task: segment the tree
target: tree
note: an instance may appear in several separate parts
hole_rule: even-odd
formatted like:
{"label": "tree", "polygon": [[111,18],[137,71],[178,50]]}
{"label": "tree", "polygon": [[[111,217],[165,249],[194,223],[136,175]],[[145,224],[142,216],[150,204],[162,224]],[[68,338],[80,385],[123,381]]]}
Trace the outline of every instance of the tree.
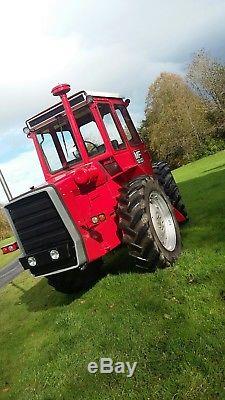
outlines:
{"label": "tree", "polygon": [[209,127],[210,125],[206,118],[207,109],[204,102],[188,85],[183,78],[178,75],[170,73],[162,73],[149,88],[146,101],[145,118],[140,129],[141,133],[145,138],[149,144],[154,156],[158,159],[164,159],[173,167],[179,166],[196,158],[196,152],[200,151],[203,146],[208,134]]}
{"label": "tree", "polygon": [[225,67],[223,63],[212,57],[204,50],[201,50],[195,54],[192,61],[188,67],[187,78],[190,85],[207,104],[208,110],[207,117],[212,126],[212,136],[224,139],[225,135]]}
{"label": "tree", "polygon": [[204,99],[211,105],[218,108],[223,111],[225,107],[225,66],[216,59],[212,57],[204,50],[201,50],[194,55],[193,59],[188,68],[187,74],[187,78],[194,90]]}

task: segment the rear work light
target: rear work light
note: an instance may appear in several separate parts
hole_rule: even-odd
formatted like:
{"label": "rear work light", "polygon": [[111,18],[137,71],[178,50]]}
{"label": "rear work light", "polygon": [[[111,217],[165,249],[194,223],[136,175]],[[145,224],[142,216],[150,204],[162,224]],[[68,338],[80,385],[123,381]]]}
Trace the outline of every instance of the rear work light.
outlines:
{"label": "rear work light", "polygon": [[122,172],[122,170],[116,161],[113,157],[111,157],[105,160],[101,161],[101,163],[107,172],[112,176],[113,176],[121,172]]}

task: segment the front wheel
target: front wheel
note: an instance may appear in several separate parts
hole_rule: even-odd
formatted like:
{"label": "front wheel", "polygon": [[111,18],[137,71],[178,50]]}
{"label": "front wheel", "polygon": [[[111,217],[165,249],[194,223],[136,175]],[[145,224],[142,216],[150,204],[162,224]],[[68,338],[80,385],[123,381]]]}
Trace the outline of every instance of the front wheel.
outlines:
{"label": "front wheel", "polygon": [[164,267],[168,266],[176,261],[181,251],[181,240],[179,228],[170,202],[158,182],[151,177],[144,176],[136,179],[130,182],[122,189],[122,193],[119,199],[118,211],[119,219],[119,225],[122,231],[123,241],[128,244],[130,250],[130,254],[137,259],[137,264],[141,266],[149,265],[153,269],[158,265]]}

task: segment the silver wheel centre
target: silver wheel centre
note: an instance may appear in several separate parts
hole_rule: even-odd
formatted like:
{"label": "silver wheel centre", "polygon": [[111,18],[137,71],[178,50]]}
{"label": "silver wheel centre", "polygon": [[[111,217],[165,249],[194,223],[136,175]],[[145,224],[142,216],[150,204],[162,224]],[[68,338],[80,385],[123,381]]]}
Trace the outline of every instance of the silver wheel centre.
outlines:
{"label": "silver wheel centre", "polygon": [[150,213],[152,221],[154,228],[159,240],[166,250],[171,251],[175,250],[176,242],[176,231],[175,226],[171,212],[166,202],[161,194],[155,191],[152,191],[149,197]]}

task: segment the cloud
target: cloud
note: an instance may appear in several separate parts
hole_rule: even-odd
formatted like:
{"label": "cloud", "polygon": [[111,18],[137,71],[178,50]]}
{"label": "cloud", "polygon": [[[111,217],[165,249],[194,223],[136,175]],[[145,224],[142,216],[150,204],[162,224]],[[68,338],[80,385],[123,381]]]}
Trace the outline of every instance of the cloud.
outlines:
{"label": "cloud", "polygon": [[1,133],[15,126],[22,128],[24,122],[29,116],[52,103],[50,88],[59,82],[67,81],[71,83],[74,91],[84,88],[123,91],[126,96],[137,98],[135,106],[141,103],[142,110],[144,95],[152,79],[169,65],[173,65],[175,72],[183,70],[193,51],[200,47],[207,47],[218,50],[222,48],[225,37],[224,21],[225,3],[219,0],[181,0],[162,1],[158,2],[143,0],[115,0],[111,2],[88,0],[78,1],[68,0],[66,6],[61,1],[53,0],[34,2],[21,0],[13,5],[15,11],[11,14],[11,3],[1,1],[1,15],[0,34],[2,39],[0,46],[2,57],[0,67],[0,84],[1,88],[0,107]]}
{"label": "cloud", "polygon": [[[28,191],[31,186],[37,186],[44,182],[44,178],[37,158],[36,152],[34,150],[22,153],[9,162],[0,163],[0,168],[8,184],[13,196],[15,196],[27,191]],[[0,184],[0,203],[6,202],[6,197]]]}

